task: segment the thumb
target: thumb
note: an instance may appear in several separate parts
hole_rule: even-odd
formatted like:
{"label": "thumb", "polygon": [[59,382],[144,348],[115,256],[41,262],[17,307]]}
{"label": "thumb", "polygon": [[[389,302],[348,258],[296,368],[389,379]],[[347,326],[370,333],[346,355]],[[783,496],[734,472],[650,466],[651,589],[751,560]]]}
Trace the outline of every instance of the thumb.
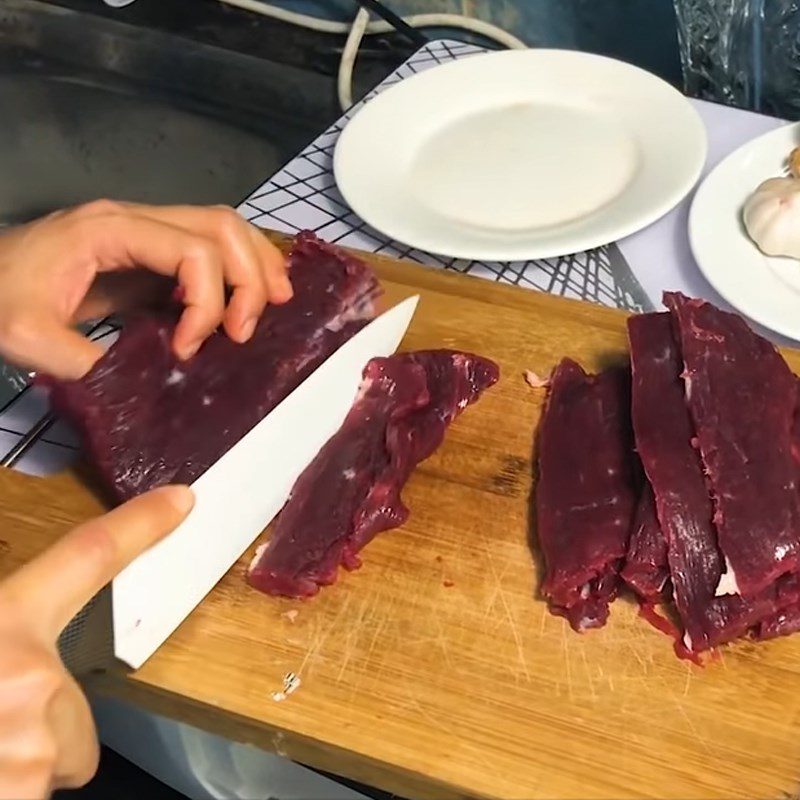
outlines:
{"label": "thumb", "polygon": [[60,379],[76,380],[84,376],[104,353],[103,348],[60,321],[47,317],[30,316],[24,317],[7,324],[0,337],[0,350],[7,360]]}
{"label": "thumb", "polygon": [[48,642],[55,640],[63,629],[85,604],[133,560],[173,530],[186,518],[194,503],[193,492],[186,486],[170,486],[154,490],[129,501],[103,516],[85,523],[67,534],[42,554],[24,566],[10,577],[3,588],[5,596],[21,611],[22,617],[44,634]]}

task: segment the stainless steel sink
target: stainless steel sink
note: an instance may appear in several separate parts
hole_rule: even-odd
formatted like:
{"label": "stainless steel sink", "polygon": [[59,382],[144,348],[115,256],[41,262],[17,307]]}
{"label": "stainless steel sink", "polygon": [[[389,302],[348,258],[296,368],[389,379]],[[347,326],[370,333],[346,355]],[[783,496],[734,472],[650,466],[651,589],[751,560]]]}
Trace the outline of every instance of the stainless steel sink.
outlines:
{"label": "stainless steel sink", "polygon": [[324,76],[87,13],[78,12],[35,0],[4,0],[0,6],[0,174],[0,225],[22,221],[52,209],[103,195],[150,202],[237,203],[328,123],[333,113],[331,81]]}

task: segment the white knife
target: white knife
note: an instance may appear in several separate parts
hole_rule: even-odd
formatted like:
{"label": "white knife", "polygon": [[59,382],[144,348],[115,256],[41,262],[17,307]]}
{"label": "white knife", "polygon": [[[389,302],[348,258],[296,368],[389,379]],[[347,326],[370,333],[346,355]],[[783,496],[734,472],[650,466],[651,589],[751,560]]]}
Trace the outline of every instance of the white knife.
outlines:
{"label": "white knife", "polygon": [[128,566],[112,583],[112,612],[115,656],[134,668],[140,667],[184,620],[283,507],[297,478],[326,442],[339,429],[356,396],[363,369],[371,358],[394,354],[406,331],[417,307],[418,297],[409,298],[371,322],[337,351],[192,485],[197,501],[189,516],[174,532]]}

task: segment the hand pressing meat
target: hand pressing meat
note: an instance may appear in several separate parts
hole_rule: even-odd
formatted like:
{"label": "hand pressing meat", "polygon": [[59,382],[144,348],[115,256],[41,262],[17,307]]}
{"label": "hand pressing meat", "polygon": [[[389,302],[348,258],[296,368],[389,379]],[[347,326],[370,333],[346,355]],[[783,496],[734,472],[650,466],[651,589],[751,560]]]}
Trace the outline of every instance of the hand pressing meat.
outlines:
{"label": "hand pressing meat", "polygon": [[341,428],[327,443],[298,480],[267,544],[257,555],[248,573],[248,581],[256,588],[270,594],[301,598],[316,594],[320,587],[335,582],[340,564],[350,570],[360,566],[359,552],[380,532],[403,525],[409,513],[401,498],[401,492],[416,465],[433,454],[442,442],[449,423],[499,379],[498,367],[487,359],[461,352],[441,350],[412,352],[373,360],[367,365],[358,397]]}
{"label": "hand pressing meat", "polygon": [[[293,296],[283,256],[261,233],[228,207],[207,208],[184,206],[161,207],[99,200],[11,229],[0,236],[0,355],[16,364],[60,378],[77,379],[84,375],[104,353],[99,345],[89,341],[72,328],[75,323],[129,308],[169,292],[176,286],[184,309],[171,334],[170,347],[177,359],[188,359],[221,323],[234,342],[249,341],[267,303],[282,304]],[[226,286],[233,290],[229,302],[225,302]]]}
{"label": "hand pressing meat", "polygon": [[250,340],[240,345],[221,332],[213,333],[195,356],[184,362],[175,357],[171,344],[182,324],[173,314],[150,315],[129,321],[116,343],[82,380],[50,382],[52,406],[81,433],[88,456],[110,494],[122,501],[150,488],[172,482],[191,484],[308,376],[321,363],[375,315],[374,301],[381,290],[372,271],[362,262],[306,233],[297,236],[289,258],[295,296],[287,303],[267,308]]}

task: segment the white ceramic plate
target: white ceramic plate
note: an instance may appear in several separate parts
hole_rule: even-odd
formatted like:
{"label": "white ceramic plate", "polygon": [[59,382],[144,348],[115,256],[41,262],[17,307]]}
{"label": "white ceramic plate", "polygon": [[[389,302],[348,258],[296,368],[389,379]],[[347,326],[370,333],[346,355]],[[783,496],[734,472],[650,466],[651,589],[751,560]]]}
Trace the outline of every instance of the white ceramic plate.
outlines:
{"label": "white ceramic plate", "polygon": [[341,194],[360,217],[387,236],[423,250],[465,259],[520,260],[566,255],[611,242],[647,226],[675,206],[695,184],[706,158],[705,126],[684,96],[654,75],[616,60],[580,52],[536,49],[507,51],[475,56],[432,69],[403,81],[368,102],[344,129],[334,153],[334,171]]}
{"label": "white ceramic plate", "polygon": [[782,175],[790,151],[800,143],[800,123],[780,127],[747,143],[726,158],[706,178],[696,192],[689,215],[689,237],[692,250],[700,269],[709,282],[728,303],[750,319],[776,332],[794,339],[800,339],[800,260],[764,256],[748,236],[742,223],[742,209],[748,197],[763,180]]}

